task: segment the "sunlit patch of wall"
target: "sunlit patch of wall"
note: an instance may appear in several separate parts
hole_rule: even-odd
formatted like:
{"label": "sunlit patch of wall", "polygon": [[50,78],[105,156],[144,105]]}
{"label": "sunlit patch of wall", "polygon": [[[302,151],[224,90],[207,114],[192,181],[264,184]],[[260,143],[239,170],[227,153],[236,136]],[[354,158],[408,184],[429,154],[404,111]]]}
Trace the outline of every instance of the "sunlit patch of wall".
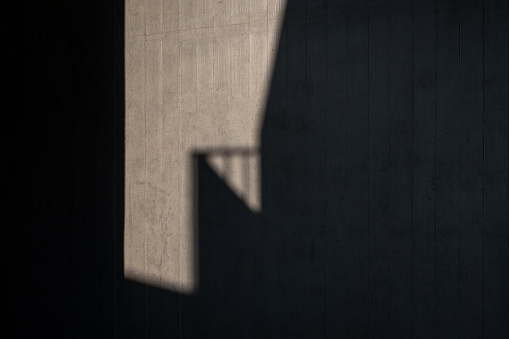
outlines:
{"label": "sunlit patch of wall", "polygon": [[126,0],[125,15],[125,75],[126,89],[124,273],[126,278],[182,293],[195,293],[199,287],[197,232],[193,186],[194,174],[192,154],[197,151],[209,150],[208,163],[253,212],[259,212],[262,208],[260,198],[260,131],[287,0],[220,0]]}

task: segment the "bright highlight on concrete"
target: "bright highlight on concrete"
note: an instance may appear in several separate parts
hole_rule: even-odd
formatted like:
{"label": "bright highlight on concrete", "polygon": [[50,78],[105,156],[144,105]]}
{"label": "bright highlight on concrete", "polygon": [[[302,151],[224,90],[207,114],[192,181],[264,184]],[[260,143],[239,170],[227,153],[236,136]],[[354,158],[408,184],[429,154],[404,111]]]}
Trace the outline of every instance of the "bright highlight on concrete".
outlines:
{"label": "bright highlight on concrete", "polygon": [[198,291],[199,274],[198,269],[199,256],[195,204],[193,156],[196,152],[207,152],[209,164],[241,200],[255,213],[261,210],[259,138],[276,51],[287,0],[185,0],[141,0],[126,1],[125,54],[126,95],[124,272],[126,278],[181,293],[192,294]]}

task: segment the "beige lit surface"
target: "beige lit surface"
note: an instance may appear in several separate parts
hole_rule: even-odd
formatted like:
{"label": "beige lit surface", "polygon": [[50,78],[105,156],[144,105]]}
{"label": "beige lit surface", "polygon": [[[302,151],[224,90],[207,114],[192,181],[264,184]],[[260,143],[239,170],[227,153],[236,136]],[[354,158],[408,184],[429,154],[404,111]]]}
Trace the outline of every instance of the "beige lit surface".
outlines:
{"label": "beige lit surface", "polygon": [[[223,0],[219,1],[197,0],[142,0],[126,1],[125,38],[126,113],[125,132],[125,202],[124,269],[126,278],[182,293],[195,293],[198,288],[199,249],[197,243],[194,203],[192,155],[197,151],[223,149],[258,149],[260,131],[286,0]],[[227,159],[219,153],[212,152],[207,162],[249,208],[256,212],[262,208],[260,200],[260,157],[255,153],[248,156],[233,155]]]}

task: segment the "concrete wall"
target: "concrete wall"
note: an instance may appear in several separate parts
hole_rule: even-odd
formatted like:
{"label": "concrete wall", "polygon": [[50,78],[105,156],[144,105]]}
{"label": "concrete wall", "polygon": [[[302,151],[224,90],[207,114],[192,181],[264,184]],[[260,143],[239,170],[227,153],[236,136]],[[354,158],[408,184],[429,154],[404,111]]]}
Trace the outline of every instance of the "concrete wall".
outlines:
{"label": "concrete wall", "polygon": [[[250,156],[231,158],[231,170],[226,173],[225,160],[219,154],[208,159],[224,179],[253,210],[260,210],[259,156],[255,154],[260,144],[260,131],[270,84],[270,78],[285,8],[285,0],[270,1],[264,0],[250,1],[238,0],[210,1],[148,0],[126,2],[125,21],[126,118],[125,229],[125,273],[128,278],[177,291],[191,293],[197,288],[197,267],[199,258],[196,235],[192,159],[195,152],[207,150],[250,149]],[[250,178],[242,178],[247,165]]]}
{"label": "concrete wall", "polygon": [[[506,174],[497,178],[483,171],[485,167],[507,171],[507,140],[503,138],[507,124],[507,93],[496,88],[507,88],[507,44],[496,44],[493,37],[505,30],[499,11],[507,11],[506,2],[378,1],[315,1],[291,0],[284,9],[275,1],[259,2],[226,2],[215,2],[209,10],[204,8],[209,2],[181,2],[177,12],[146,2],[139,7],[128,5],[126,40],[126,277],[143,273],[149,276],[139,282],[166,282],[197,293],[179,303],[180,334],[185,337],[349,337],[392,336],[397,338],[446,336],[503,332],[495,305],[495,298],[509,299],[507,292],[496,293],[509,272],[500,264],[509,260],[508,252],[496,254],[493,248],[507,247],[507,216],[500,203],[508,194],[497,189],[496,182],[508,180]],[[235,181],[242,183],[243,172],[241,162],[226,177],[218,170],[234,152],[216,152],[237,146],[260,149],[259,170],[260,210],[249,210]],[[193,168],[190,156],[197,153]]]}
{"label": "concrete wall", "polygon": [[[252,208],[228,175],[236,162],[223,160],[250,153],[251,148],[193,149],[195,213],[198,217],[199,285],[191,296],[124,277],[125,194],[125,149],[126,108],[124,1],[25,1],[13,15],[22,14],[12,31],[20,34],[5,52],[21,62],[12,87],[16,92],[16,154],[15,238],[11,238],[6,224],[6,279],[14,278],[16,287],[6,290],[8,315],[14,314],[15,321],[7,321],[18,337],[104,338],[351,338],[468,337],[507,338],[509,309],[508,190],[508,1],[289,1],[261,125],[258,153],[260,158],[260,210]],[[158,219],[148,185],[142,182],[142,220]],[[149,98],[154,92],[144,90],[140,96]],[[145,50],[137,57],[148,61]],[[151,84],[147,75],[140,85]]]}

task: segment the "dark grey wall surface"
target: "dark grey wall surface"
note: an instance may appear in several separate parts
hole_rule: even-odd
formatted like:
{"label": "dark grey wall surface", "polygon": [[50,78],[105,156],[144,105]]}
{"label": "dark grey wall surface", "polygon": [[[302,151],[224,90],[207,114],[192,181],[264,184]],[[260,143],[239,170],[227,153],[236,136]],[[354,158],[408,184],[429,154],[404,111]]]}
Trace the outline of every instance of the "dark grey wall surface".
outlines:
{"label": "dark grey wall surface", "polygon": [[187,297],[123,279],[123,18],[123,2],[28,2],[29,23],[22,31],[24,72],[22,82],[25,98],[18,120],[17,215],[15,251],[17,259],[15,302],[19,337],[108,338],[488,338],[509,338],[509,317],[508,50],[508,1],[313,1],[289,0],[262,131],[262,212],[254,215],[227,187],[203,159],[209,154],[195,154],[200,263],[200,292]]}

